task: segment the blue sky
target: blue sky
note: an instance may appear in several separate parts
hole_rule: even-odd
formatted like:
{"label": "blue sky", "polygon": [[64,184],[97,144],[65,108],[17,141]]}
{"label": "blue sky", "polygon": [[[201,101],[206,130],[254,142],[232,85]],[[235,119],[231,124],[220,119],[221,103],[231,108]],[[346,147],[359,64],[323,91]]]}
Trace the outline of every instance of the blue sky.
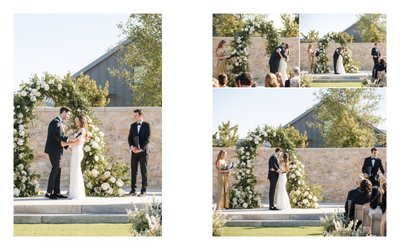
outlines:
{"label": "blue sky", "polygon": [[357,15],[359,14],[300,14],[300,33],[307,34],[310,30],[314,30],[319,31],[320,38],[327,33],[332,32],[339,32],[344,30],[350,26],[358,20]]}
{"label": "blue sky", "polygon": [[52,74],[63,75],[69,72],[75,73],[105,53],[120,41],[120,36],[121,32],[117,27],[117,23],[124,22],[128,19],[129,14],[16,14],[14,17],[14,84],[13,89],[17,90],[22,80],[28,81],[32,74],[36,73],[40,74],[44,72],[48,72]]}
{"label": "blue sky", "polygon": [[[266,124],[274,126],[285,125],[289,122],[294,119],[316,103],[314,93],[317,89],[306,88],[292,89],[288,88],[284,89],[265,89],[261,88],[241,89],[213,89],[213,133],[215,133],[222,121],[231,121],[231,125],[239,124],[239,134],[240,138],[246,136],[247,132],[257,127],[257,126]],[[383,98],[380,104],[378,112],[381,117],[386,118],[386,94],[385,89],[377,89],[377,91]],[[386,122],[382,122],[377,128],[386,129]]]}

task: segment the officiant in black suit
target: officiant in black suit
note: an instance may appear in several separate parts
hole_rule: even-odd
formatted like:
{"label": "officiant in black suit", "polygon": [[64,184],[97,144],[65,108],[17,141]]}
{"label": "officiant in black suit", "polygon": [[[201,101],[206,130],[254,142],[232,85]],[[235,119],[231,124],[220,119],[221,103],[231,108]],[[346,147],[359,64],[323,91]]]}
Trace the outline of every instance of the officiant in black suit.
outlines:
{"label": "officiant in black suit", "polygon": [[337,61],[341,52],[343,48],[344,47],[338,47],[337,50],[336,48],[333,56],[334,70],[334,74],[338,74],[337,69]]}
{"label": "officiant in black suit", "polygon": [[373,186],[379,186],[379,177],[378,173],[379,169],[381,170],[382,174],[385,174],[385,171],[383,167],[381,159],[377,157],[378,151],[376,148],[372,148],[371,151],[371,156],[366,158],[365,157],[364,163],[362,168],[362,172],[366,178],[370,180]]}
{"label": "officiant in black suit", "polygon": [[[73,139],[69,140],[67,136],[64,135],[64,127],[63,122],[69,119],[71,114],[70,109],[66,107],[61,107],[60,111],[58,116],[49,123],[48,129],[47,138],[45,146],[45,153],[49,155],[50,160],[52,167],[49,177],[48,183],[47,190],[45,197],[51,199],[64,198],[68,198],[60,193],[60,186],[61,168],[60,163],[64,148],[61,145],[61,141],[68,142],[72,142]],[[67,145],[65,149],[69,148]]]}
{"label": "officiant in black suit", "polygon": [[379,59],[381,56],[381,54],[379,48],[377,47],[377,43],[375,43],[374,46],[371,51],[371,55],[373,59],[374,65],[374,67],[377,63],[378,65]]}
{"label": "officiant in black suit", "polygon": [[281,172],[280,167],[279,169],[278,159],[282,153],[282,149],[280,148],[276,148],[275,153],[269,158],[268,165],[268,178],[270,182],[269,197],[269,209],[272,210],[278,210],[275,206],[274,204],[275,192],[278,179]]}
{"label": "officiant in black suit", "polygon": [[148,149],[150,138],[150,125],[146,122],[144,122],[143,117],[144,112],[140,109],[135,109],[133,112],[135,122],[131,125],[128,140],[131,152],[131,190],[129,194],[136,197],[136,183],[138,168],[138,164],[140,164],[140,169],[142,180],[142,186],[140,194],[137,196],[146,196],[147,180],[147,163],[149,155],[149,147]]}
{"label": "officiant in black suit", "polygon": [[[279,70],[279,64],[282,54],[282,57],[287,58],[286,54],[286,50],[288,47],[288,45],[287,44],[283,42],[283,43],[275,48],[274,49],[271,53],[270,59],[269,62],[270,69],[270,73],[276,74]],[[280,50],[280,55],[279,53]]]}

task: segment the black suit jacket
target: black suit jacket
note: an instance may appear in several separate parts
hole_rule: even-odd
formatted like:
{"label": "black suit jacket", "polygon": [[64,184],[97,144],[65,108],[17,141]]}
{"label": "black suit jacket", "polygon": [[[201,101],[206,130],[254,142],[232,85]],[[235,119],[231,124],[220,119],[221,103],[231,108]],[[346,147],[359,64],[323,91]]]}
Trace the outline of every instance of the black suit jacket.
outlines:
{"label": "black suit jacket", "polygon": [[[135,121],[135,123],[131,124],[130,130],[128,138],[129,147],[133,146],[142,149],[145,154],[149,154],[149,150],[148,146],[150,141],[150,132],[151,134],[150,125],[146,122],[142,122],[140,130],[138,135],[137,130],[138,125]],[[135,141],[135,137],[139,137],[139,145],[137,145],[137,141]]]}
{"label": "black suit jacket", "polygon": [[380,51],[379,50],[379,49],[374,47],[373,49],[372,47],[371,54],[373,56],[375,56],[379,58],[381,55]]}
{"label": "black suit jacket", "polygon": [[279,65],[280,57],[277,51],[279,49],[281,49],[281,53],[284,58],[287,58],[286,53],[285,55],[286,51],[284,47],[280,45],[280,46],[277,47],[272,51],[269,62],[271,64]]}
{"label": "black suit jacket", "polygon": [[45,149],[45,153],[50,154],[58,153],[62,154],[63,152],[63,148],[61,145],[61,141],[67,142],[68,138],[68,137],[64,135],[64,132],[63,132],[61,120],[57,117],[51,121],[48,127],[47,140],[46,139]]}
{"label": "black suit jacket", "polygon": [[[268,178],[269,180],[272,175],[279,175],[277,171],[279,170],[279,166],[277,156],[275,154],[273,155],[269,158],[268,165]],[[272,169],[276,170],[274,171],[270,170]]]}
{"label": "black suit jacket", "polygon": [[337,48],[335,51],[333,56],[335,60],[336,59],[337,60],[339,56],[340,52],[339,53],[340,49],[341,48]]}
{"label": "black suit jacket", "polygon": [[358,195],[354,197],[353,197],[351,206],[349,216],[352,219],[354,219],[355,207],[356,204],[361,205],[365,204],[370,202],[371,196],[372,195],[368,192],[363,192]]}
{"label": "black suit jacket", "polygon": [[[375,163],[376,164],[372,165],[372,157],[367,157],[366,159],[365,157],[364,163],[362,169],[362,173],[364,173],[369,175],[372,177],[378,176],[377,175],[379,169],[380,169],[383,175],[385,172],[382,163],[381,159],[377,158],[375,159]],[[371,173],[369,173],[369,169],[371,169]]]}
{"label": "black suit jacket", "polygon": [[361,190],[359,188],[355,188],[357,189],[350,190],[348,193],[345,204],[345,215],[347,215],[349,211],[348,210],[348,202],[349,200],[353,200],[354,198],[355,197],[361,194]]}

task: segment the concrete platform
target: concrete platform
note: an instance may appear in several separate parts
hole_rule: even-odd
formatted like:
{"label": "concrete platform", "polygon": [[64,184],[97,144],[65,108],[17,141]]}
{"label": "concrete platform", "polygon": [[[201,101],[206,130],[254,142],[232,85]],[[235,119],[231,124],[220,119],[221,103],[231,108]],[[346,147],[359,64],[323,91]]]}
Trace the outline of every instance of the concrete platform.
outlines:
{"label": "concrete platform", "polygon": [[332,73],[324,74],[312,74],[314,83],[315,82],[333,82],[331,83],[338,82],[362,82],[361,78],[366,77],[371,75],[371,72],[366,71],[362,71],[357,73],[336,74]]}
{"label": "concrete platform", "polygon": [[14,198],[14,223],[19,224],[30,223],[28,224],[45,223],[52,223],[56,224],[71,223],[128,223],[127,210],[133,210],[135,205],[139,210],[147,204],[154,202],[162,203],[162,197],[161,192],[147,192],[147,197],[131,197],[133,196],[104,198],[98,197],[88,197],[82,200],[61,199],[55,200],[50,200],[44,197]]}
{"label": "concrete platform", "polygon": [[296,209],[286,210],[270,211],[267,205],[265,205],[261,208],[255,209],[237,209],[221,210],[221,214],[225,215],[228,220],[226,225],[229,226],[263,227],[283,227],[306,226],[320,226],[320,218],[335,212],[343,213],[344,209],[343,204],[336,204],[330,203],[328,204],[321,204],[320,208],[316,209]]}

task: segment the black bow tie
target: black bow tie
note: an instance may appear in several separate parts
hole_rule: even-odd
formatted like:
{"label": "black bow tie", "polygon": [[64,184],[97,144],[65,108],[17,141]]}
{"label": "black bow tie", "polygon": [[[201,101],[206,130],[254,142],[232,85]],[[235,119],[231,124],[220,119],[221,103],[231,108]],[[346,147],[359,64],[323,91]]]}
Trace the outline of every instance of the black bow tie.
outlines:
{"label": "black bow tie", "polygon": [[139,123],[136,125],[140,126],[143,124]]}

